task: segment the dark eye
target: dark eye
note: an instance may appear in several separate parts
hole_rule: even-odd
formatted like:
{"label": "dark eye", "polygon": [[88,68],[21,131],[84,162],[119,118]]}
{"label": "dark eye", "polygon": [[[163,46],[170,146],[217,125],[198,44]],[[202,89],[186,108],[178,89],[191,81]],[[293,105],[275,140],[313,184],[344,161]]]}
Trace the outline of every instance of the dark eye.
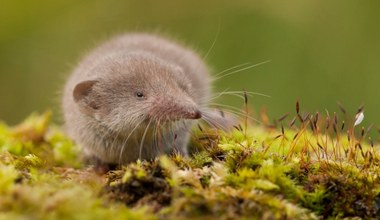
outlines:
{"label": "dark eye", "polygon": [[141,92],[137,92],[135,93],[136,97],[141,98],[145,97],[143,96],[145,95]]}

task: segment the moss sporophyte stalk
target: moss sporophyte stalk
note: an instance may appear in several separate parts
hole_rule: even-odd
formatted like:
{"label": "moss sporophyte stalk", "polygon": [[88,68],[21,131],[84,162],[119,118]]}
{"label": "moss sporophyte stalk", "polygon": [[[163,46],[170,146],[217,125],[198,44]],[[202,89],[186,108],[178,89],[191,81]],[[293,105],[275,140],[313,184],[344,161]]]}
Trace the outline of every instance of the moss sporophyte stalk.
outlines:
{"label": "moss sporophyte stalk", "polygon": [[50,123],[51,112],[40,115],[33,114],[18,126],[12,127],[0,123],[0,219],[33,218],[38,219],[192,219],[196,217],[230,219],[239,218],[262,219],[330,219],[352,217],[369,218],[377,219],[380,215],[380,191],[379,146],[368,137],[368,128],[360,128],[361,111],[352,119],[345,113],[324,116],[320,113],[312,114],[302,114],[297,103],[295,119],[286,115],[270,125],[264,118],[261,125],[244,121],[230,132],[224,132],[209,128],[204,125],[195,126],[192,133],[192,156],[185,158],[177,154],[164,156],[151,161],[139,161],[101,175],[81,162],[79,147],[66,137],[59,127]]}

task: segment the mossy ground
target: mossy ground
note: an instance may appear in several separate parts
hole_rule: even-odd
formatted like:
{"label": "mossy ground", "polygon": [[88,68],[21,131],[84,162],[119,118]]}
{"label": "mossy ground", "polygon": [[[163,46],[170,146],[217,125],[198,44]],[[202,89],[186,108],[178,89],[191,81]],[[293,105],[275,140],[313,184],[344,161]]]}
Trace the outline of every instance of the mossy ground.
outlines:
{"label": "mossy ground", "polygon": [[163,156],[153,161],[140,161],[102,175],[96,173],[91,167],[87,167],[80,162],[78,149],[56,126],[49,124],[50,112],[43,115],[33,115],[15,128],[0,123],[0,219],[192,219],[200,217],[207,219],[215,218],[222,219],[246,218],[253,219],[292,219],[379,218],[380,212],[379,147],[366,137],[366,129],[359,130],[355,136],[355,127],[339,122],[336,115],[322,119],[318,114],[301,116],[297,106],[297,116],[284,128],[281,124],[285,124],[285,119],[276,120],[277,125],[269,125],[263,116],[264,125],[254,125],[243,120],[242,125],[227,133],[201,127],[195,129],[192,142],[194,154],[189,158],[183,158],[178,155]]}

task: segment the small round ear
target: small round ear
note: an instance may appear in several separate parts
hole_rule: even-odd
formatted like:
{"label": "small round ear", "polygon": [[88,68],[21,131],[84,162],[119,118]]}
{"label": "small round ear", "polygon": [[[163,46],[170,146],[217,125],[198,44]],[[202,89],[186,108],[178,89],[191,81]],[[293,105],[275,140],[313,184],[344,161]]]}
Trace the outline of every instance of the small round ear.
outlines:
{"label": "small round ear", "polygon": [[77,84],[74,89],[73,94],[74,101],[77,103],[80,108],[81,111],[87,114],[92,114],[97,110],[100,108],[99,101],[97,98],[96,92],[93,90],[93,86],[99,82],[96,80],[87,80],[89,81],[84,81]]}

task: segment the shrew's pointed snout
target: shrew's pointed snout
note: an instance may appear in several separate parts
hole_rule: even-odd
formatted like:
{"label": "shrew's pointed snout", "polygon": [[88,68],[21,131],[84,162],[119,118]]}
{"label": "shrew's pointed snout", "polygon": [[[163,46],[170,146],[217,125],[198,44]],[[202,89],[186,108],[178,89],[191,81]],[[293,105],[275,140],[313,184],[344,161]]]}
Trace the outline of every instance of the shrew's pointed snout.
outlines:
{"label": "shrew's pointed snout", "polygon": [[202,117],[202,113],[198,110],[192,110],[194,111],[189,111],[187,114],[187,118],[190,119],[200,119]]}

